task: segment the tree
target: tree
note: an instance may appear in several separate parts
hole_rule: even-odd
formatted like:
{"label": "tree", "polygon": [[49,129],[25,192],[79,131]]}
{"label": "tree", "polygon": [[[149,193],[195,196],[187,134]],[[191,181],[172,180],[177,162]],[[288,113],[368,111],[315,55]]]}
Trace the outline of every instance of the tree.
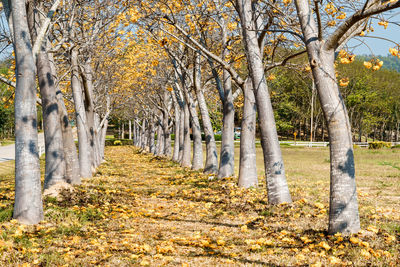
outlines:
{"label": "tree", "polygon": [[[314,14],[307,0],[295,0],[296,8],[301,27],[302,37],[306,47],[313,76],[319,96],[320,101],[329,130],[331,178],[329,218],[329,233],[355,233],[360,229],[355,174],[352,137],[348,114],[344,101],[337,84],[334,65],[335,53],[340,48],[352,37],[361,33],[365,26],[370,16],[399,7],[400,1],[389,1],[383,5],[380,1],[365,1],[352,15],[347,18],[345,13],[341,11],[344,15],[337,15],[339,19],[346,18],[332,33],[328,33],[327,37],[323,38],[323,31],[318,1],[314,1]],[[333,3],[328,3],[326,10],[334,15],[339,12]]]}
{"label": "tree", "polygon": [[[37,118],[36,107],[36,97],[35,66],[34,57],[32,52],[31,39],[29,32],[25,2],[24,0],[16,0],[12,1],[3,1],[3,5],[6,10],[7,16],[11,16],[12,26],[12,32],[16,63],[16,75],[17,79],[15,93],[15,180],[15,200],[13,216],[16,219],[25,224],[35,224],[39,222],[43,219],[43,210],[41,192],[40,171],[38,149]],[[6,9],[11,8],[11,13]]]}

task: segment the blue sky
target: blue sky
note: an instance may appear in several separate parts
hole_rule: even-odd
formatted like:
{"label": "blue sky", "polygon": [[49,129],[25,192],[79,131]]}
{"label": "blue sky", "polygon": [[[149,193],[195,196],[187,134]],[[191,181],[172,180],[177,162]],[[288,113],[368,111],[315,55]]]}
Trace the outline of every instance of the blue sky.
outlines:
{"label": "blue sky", "polygon": [[[359,54],[372,54],[371,49],[375,55],[385,55],[389,54],[389,48],[396,45],[387,41],[373,38],[363,37],[356,37],[364,42],[368,45],[361,45],[354,49],[352,53]],[[373,24],[374,32],[367,34],[367,36],[374,36],[389,39],[399,44],[400,44],[400,25],[395,25],[390,23],[385,31],[383,26],[377,25],[378,21],[376,19]],[[387,20],[395,22],[400,23],[400,13],[393,13],[391,14],[386,14],[385,17]],[[349,47],[355,46],[361,43],[355,39],[352,39],[348,44]]]}

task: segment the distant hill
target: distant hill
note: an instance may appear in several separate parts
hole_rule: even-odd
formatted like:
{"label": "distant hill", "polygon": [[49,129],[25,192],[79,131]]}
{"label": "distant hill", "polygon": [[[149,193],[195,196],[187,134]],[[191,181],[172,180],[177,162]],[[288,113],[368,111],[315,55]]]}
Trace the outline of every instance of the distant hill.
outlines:
{"label": "distant hill", "polygon": [[[395,70],[398,72],[400,72],[400,59],[389,54],[390,55],[384,56],[375,56],[384,62],[382,68],[390,69],[391,70]],[[367,61],[374,57],[371,55],[357,55],[356,58],[362,61]]]}

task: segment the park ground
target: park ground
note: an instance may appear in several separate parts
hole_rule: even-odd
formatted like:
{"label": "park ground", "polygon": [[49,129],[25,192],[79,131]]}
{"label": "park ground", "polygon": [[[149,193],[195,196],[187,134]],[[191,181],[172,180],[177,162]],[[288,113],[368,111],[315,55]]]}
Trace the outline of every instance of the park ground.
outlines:
{"label": "park ground", "polygon": [[12,167],[10,163],[0,163],[0,266],[231,266],[244,265],[297,266],[301,265],[324,266],[342,265],[362,266],[367,265],[400,266],[400,150],[379,150],[355,149],[360,214],[362,230],[359,234],[351,236],[326,235],[329,182],[329,154],[327,148],[283,148],[287,177],[294,203],[275,206],[268,206],[264,180],[260,174],[260,188],[247,190],[236,188],[236,179],[210,180],[208,176],[180,167],[171,161],[148,154],[141,154],[136,148],[128,146],[107,147],[105,163],[101,165],[94,177],[86,180],[72,192],[62,192],[61,199],[45,198],[45,220],[36,226],[24,226],[11,219],[12,205],[14,196]]}

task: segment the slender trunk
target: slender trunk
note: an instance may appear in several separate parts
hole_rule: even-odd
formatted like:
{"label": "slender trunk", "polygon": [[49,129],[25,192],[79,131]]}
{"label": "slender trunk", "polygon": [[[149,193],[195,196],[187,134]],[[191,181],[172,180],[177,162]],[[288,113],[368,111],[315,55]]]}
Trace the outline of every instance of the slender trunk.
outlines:
{"label": "slender trunk", "polygon": [[232,83],[230,74],[225,70],[223,70],[223,85],[224,91],[223,114],[223,123],[221,141],[220,161],[218,173],[218,177],[221,178],[230,177],[234,175],[234,113],[235,113],[233,101],[232,90]]}
{"label": "slender trunk", "polygon": [[201,128],[199,120],[195,101],[194,100],[190,91],[185,91],[184,94],[188,105],[192,128],[193,144],[192,170],[198,170],[202,168],[203,168],[203,151],[202,147]]}
{"label": "slender trunk", "polygon": [[321,104],[328,127],[330,146],[330,177],[331,181],[330,194],[329,225],[328,233],[333,234],[337,232],[348,233],[355,233],[359,231],[360,227],[354,165],[353,146],[349,119],[345,104],[335,79],[334,56],[335,51],[323,49],[324,42],[320,42],[318,38],[318,33],[309,4],[307,0],[296,0],[296,5],[298,16],[300,20],[302,31],[307,42],[306,46],[313,75],[319,95],[319,99]]}
{"label": "slender trunk", "polygon": [[[36,63],[40,92],[42,103],[42,109],[43,125],[45,144],[45,173],[44,188],[46,189],[56,184],[65,182],[65,165],[63,148],[61,127],[59,117],[59,109],[56,97],[55,81],[51,73],[50,62],[46,50],[46,45],[42,45],[37,56]],[[35,13],[33,9],[37,8],[41,9],[41,5],[36,3],[30,2],[28,5],[28,23],[33,43],[36,41],[41,19],[43,19],[40,12]]]}
{"label": "slender trunk", "polygon": [[152,118],[150,119],[149,128],[149,138],[148,140],[149,152],[154,154],[155,150],[155,131],[154,122]]}
{"label": "slender trunk", "polygon": [[142,139],[141,136],[141,128],[144,127],[137,122],[138,123],[137,127],[138,125],[137,130],[137,141],[136,145],[139,149],[141,146]]}
{"label": "slender trunk", "polygon": [[171,141],[169,123],[169,118],[168,113],[169,112],[165,111],[163,113],[163,123],[162,127],[163,131],[164,149],[163,154],[168,157],[172,156],[171,155]]}
{"label": "slender trunk", "polygon": [[184,106],[183,106],[179,108],[180,110],[180,116],[179,123],[180,121],[179,128],[179,134],[178,139],[179,137],[179,162],[182,163],[184,152],[183,154],[184,149],[185,131],[185,111]]}
{"label": "slender trunk", "polygon": [[380,133],[381,137],[380,135],[380,140],[383,141],[384,141],[385,135],[385,127],[386,123],[384,121],[381,126]]}
{"label": "slender trunk", "polygon": [[136,117],[133,121],[133,142],[134,146],[137,146],[137,136],[138,136],[137,132],[137,128]]}
{"label": "slender trunk", "polygon": [[181,166],[184,167],[190,167],[191,165],[191,148],[190,127],[190,114],[188,104],[185,100],[184,107],[184,122],[183,133],[184,137],[183,144],[183,148]]}
{"label": "slender trunk", "polygon": [[101,161],[103,162],[105,159],[104,155],[105,149],[105,145],[106,137],[108,126],[108,119],[106,119],[100,131],[99,137],[100,147],[100,153]]}
{"label": "slender trunk", "polygon": [[15,110],[15,197],[13,217],[23,224],[36,224],[43,219],[43,209],[41,193],[40,171],[38,149],[37,115],[36,104],[36,94],[35,65],[33,56],[27,18],[25,0],[16,0],[12,2],[11,11],[13,20],[14,46],[16,66],[16,82],[14,106]]}
{"label": "slender trunk", "polygon": [[377,130],[375,125],[373,133],[373,142],[375,142],[376,136],[376,130]]}
{"label": "slender trunk", "polygon": [[256,105],[254,93],[251,82],[251,79],[247,79],[243,87],[244,99],[243,112],[243,116],[241,126],[240,151],[239,174],[238,186],[248,188],[258,186],[258,181],[256,163],[255,132],[256,134],[256,111],[257,107]]}
{"label": "slender trunk", "polygon": [[[147,141],[146,138],[147,134],[146,136],[146,120],[145,117],[142,121],[141,138],[141,148],[142,150],[146,150]],[[124,127],[123,128],[124,130]]]}
{"label": "slender trunk", "polygon": [[315,90],[315,84],[316,83],[312,82],[312,90],[311,107],[311,114],[310,131],[310,142],[313,142],[313,133],[314,117],[314,106]]}
{"label": "slender trunk", "polygon": [[358,141],[361,142],[362,142],[362,124],[363,116],[360,116],[359,125],[359,136]]}
{"label": "slender trunk", "polygon": [[[65,178],[68,183],[75,184],[79,184],[81,183],[79,162],[78,155],[71,126],[68,117],[68,113],[65,105],[63,96],[61,90],[58,85],[58,82],[56,82],[56,97],[58,102],[59,114],[59,118],[61,127],[63,148],[66,169],[65,174]],[[57,72],[52,53],[48,54],[50,60],[51,74],[53,77],[54,81],[57,81]]]}
{"label": "slender trunk", "polygon": [[71,84],[73,95],[75,109],[77,130],[78,130],[79,159],[80,171],[81,177],[87,178],[92,176],[91,167],[91,151],[86,124],[87,121],[85,107],[83,100],[83,93],[80,80],[79,79],[78,54],[77,48],[73,48],[71,52],[71,63],[72,67],[71,74]]}
{"label": "slender trunk", "polygon": [[125,125],[123,121],[122,123],[121,134],[121,139],[125,139],[125,132],[124,125]]}
{"label": "slender trunk", "polygon": [[129,127],[129,140],[132,140],[132,124],[130,119],[129,121],[129,125],[128,123]]}
{"label": "slender trunk", "polygon": [[264,160],[268,192],[268,199],[270,204],[277,204],[285,202],[292,202],[286,179],[284,165],[278,138],[274,116],[264,72],[264,68],[256,34],[255,27],[252,11],[251,1],[237,0],[242,27],[243,34],[250,77],[251,77],[257,106],[260,124],[261,138],[261,142],[263,150]]}
{"label": "slender trunk", "polygon": [[66,167],[64,158],[63,143],[58,102],[56,98],[56,91],[54,86],[55,82],[51,74],[49,60],[46,52],[42,51],[38,54],[37,61],[38,78],[42,102],[42,106],[44,125],[45,147],[45,173],[44,188],[46,189],[61,182],[65,182]]}
{"label": "slender trunk", "polygon": [[196,93],[198,104],[202,119],[205,138],[206,148],[206,160],[204,168],[204,173],[218,173],[218,161],[217,152],[214,134],[208,109],[201,86],[201,80],[200,59],[200,55],[197,55],[196,60],[196,67],[194,70],[194,86]]}
{"label": "slender trunk", "polygon": [[157,141],[156,146],[155,155],[159,156],[162,155],[163,148],[162,145],[163,145],[162,142],[162,128],[160,124],[161,123],[158,123],[156,133],[157,131]]}
{"label": "slender trunk", "polygon": [[175,118],[174,127],[174,132],[175,136],[174,141],[174,147],[172,160],[176,162],[180,161],[179,160],[179,156],[180,138],[179,134],[180,132],[180,121],[181,123],[180,109],[179,105],[177,102],[175,95],[172,93],[171,93],[173,101],[174,107],[174,113]]}
{"label": "slender trunk", "polygon": [[93,83],[93,73],[91,65],[91,60],[89,57],[84,63],[81,69],[81,75],[83,83],[84,99],[85,108],[86,114],[86,126],[88,133],[89,144],[91,160],[92,168],[93,173],[97,167],[99,163],[98,154],[98,149],[96,141],[97,139],[97,130],[95,126],[95,116],[93,98],[93,90],[94,92]]}

